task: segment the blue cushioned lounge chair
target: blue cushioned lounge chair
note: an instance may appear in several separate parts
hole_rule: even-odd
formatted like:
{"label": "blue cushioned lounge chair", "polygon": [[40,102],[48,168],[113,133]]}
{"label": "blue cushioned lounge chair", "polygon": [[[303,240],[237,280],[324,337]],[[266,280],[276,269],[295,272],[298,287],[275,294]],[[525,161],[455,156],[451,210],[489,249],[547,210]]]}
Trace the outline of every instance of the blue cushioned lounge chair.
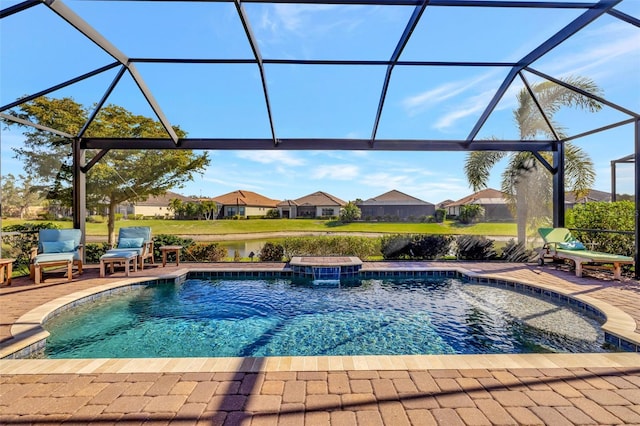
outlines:
{"label": "blue cushioned lounge chair", "polygon": [[107,254],[122,252],[137,252],[138,256],[138,267],[143,270],[144,259],[150,258],[150,264],[154,264],[153,251],[154,251],[153,242],[151,236],[151,228],[140,226],[138,227],[123,227],[119,229],[118,241],[116,247],[107,251]]}
{"label": "blue cushioned lounge chair", "polygon": [[39,284],[43,278],[43,268],[58,266],[67,266],[68,281],[72,281],[72,268],[74,264],[77,265],[78,271],[81,275],[82,271],[83,248],[81,244],[82,232],[78,229],[41,229],[39,232],[38,246],[31,249],[30,258],[30,277],[35,280],[35,284]]}

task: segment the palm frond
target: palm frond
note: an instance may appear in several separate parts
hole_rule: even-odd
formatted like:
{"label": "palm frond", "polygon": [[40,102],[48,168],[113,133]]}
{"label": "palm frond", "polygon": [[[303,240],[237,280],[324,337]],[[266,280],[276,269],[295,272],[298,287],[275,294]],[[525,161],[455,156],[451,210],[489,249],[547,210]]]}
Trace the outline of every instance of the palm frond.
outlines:
{"label": "palm frond", "polygon": [[592,188],[595,181],[596,174],[593,162],[588,154],[580,148],[570,143],[566,143],[565,148],[565,183],[568,188],[575,193],[577,198],[585,195]]}
{"label": "palm frond", "polygon": [[499,161],[509,153],[502,151],[472,151],[467,156],[464,167],[466,177],[475,192],[486,187],[489,179],[491,170],[495,165]]}

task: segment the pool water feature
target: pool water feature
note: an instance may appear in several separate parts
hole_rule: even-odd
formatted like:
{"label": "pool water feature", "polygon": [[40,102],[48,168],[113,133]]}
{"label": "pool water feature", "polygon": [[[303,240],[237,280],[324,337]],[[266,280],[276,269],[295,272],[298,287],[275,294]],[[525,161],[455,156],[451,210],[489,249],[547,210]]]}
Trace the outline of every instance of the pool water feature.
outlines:
{"label": "pool water feature", "polygon": [[331,280],[340,281],[341,266],[332,266],[328,267],[318,266],[313,266],[313,281],[320,280]]}
{"label": "pool water feature", "polygon": [[284,279],[258,280],[212,280],[190,279],[180,284],[153,284],[124,293],[104,298],[64,312],[44,324],[51,335],[47,340],[45,356],[51,358],[227,357],[337,355],[450,354],[559,352],[601,352],[604,340],[599,322],[572,310],[529,295],[485,285],[468,283],[456,278],[353,281],[339,286],[315,286],[309,282],[300,283]]}

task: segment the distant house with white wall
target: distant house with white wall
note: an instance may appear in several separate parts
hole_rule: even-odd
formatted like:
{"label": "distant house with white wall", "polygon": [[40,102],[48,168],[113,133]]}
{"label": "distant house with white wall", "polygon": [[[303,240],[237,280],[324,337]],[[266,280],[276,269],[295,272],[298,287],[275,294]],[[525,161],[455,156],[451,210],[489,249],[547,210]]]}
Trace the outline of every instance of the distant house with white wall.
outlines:
{"label": "distant house with white wall", "polygon": [[217,202],[220,206],[218,218],[226,218],[238,216],[240,217],[265,216],[269,210],[276,208],[278,201],[269,198],[255,192],[244,190],[238,190],[212,198],[213,201]]}
{"label": "distant house with white wall", "polygon": [[150,196],[145,200],[132,203],[128,206],[124,206],[118,209],[118,213],[122,213],[126,212],[127,215],[143,216],[148,217],[163,217],[161,218],[173,217],[173,213],[169,207],[171,200],[175,199],[179,199],[184,202],[195,202],[199,200],[193,198],[184,196],[180,194],[168,191],[164,194],[156,196]]}
{"label": "distant house with white wall", "polygon": [[401,220],[405,220],[411,217],[418,218],[424,216],[433,216],[435,213],[435,205],[396,190],[392,190],[385,193],[356,204],[361,209],[361,217],[366,220],[387,217],[393,217]]}
{"label": "distant house with white wall", "polygon": [[285,200],[277,204],[277,207],[282,218],[304,218],[327,217],[336,217],[340,215],[340,211],[346,204],[346,202],[330,194],[320,191],[318,191],[294,200]]}

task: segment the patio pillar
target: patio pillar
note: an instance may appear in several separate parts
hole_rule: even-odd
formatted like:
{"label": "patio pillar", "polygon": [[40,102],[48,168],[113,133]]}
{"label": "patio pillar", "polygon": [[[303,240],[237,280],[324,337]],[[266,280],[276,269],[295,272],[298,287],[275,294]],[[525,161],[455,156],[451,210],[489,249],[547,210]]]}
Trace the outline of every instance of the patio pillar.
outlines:
{"label": "patio pillar", "polygon": [[616,202],[616,190],[617,192],[616,183],[616,161],[611,161],[611,202]]}
{"label": "patio pillar", "polygon": [[[72,169],[73,177],[73,225],[75,229],[81,229],[81,244],[85,247],[86,237],[86,231],[85,227],[86,219],[86,174],[83,169],[85,162],[85,150],[80,148],[80,142],[79,138],[75,138],[72,143],[72,151],[73,165]],[[87,251],[84,249],[83,254]],[[86,260],[82,259],[83,263]]]}
{"label": "patio pillar", "polygon": [[635,252],[634,256],[635,262],[635,278],[640,279],[640,266],[639,262],[640,258],[640,183],[640,119],[636,118],[635,123],[635,141],[634,164],[634,181],[635,203],[634,209],[635,213]]}
{"label": "patio pillar", "polygon": [[553,177],[553,227],[565,227],[565,195],[564,174],[565,152],[565,147],[563,142],[557,142],[557,150],[553,152],[553,166],[555,170]]}

